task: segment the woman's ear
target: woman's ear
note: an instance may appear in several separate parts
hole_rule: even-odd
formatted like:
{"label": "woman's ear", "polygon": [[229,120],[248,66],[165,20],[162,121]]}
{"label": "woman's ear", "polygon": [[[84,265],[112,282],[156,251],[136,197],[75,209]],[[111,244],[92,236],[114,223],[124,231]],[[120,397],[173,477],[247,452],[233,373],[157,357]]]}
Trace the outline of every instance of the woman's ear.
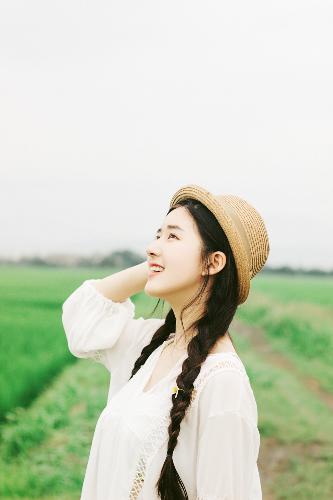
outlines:
{"label": "woman's ear", "polygon": [[208,266],[208,272],[204,272],[204,274],[214,275],[221,271],[225,266],[226,262],[226,256],[223,252],[217,251],[210,256],[210,262]]}

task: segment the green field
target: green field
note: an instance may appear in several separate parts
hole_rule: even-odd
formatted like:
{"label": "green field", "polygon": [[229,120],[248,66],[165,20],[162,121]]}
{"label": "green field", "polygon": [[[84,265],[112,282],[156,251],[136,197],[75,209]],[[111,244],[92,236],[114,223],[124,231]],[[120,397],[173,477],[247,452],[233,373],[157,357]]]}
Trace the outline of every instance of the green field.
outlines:
{"label": "green field", "polygon": [[[79,497],[94,428],[100,412],[105,406],[109,382],[108,373],[103,366],[89,360],[75,358],[69,353],[61,319],[61,307],[66,297],[86,279],[102,277],[112,273],[112,269],[67,269],[32,267],[1,267],[0,300],[1,349],[0,396],[0,498],[75,500]],[[332,499],[333,495],[333,279],[296,276],[288,277],[261,273],[253,281],[249,299],[239,307],[236,317],[230,328],[232,338],[247,370],[257,400],[261,443],[258,463],[265,500],[279,500]],[[131,298],[136,304],[136,317],[150,315],[156,302],[142,293]]]}

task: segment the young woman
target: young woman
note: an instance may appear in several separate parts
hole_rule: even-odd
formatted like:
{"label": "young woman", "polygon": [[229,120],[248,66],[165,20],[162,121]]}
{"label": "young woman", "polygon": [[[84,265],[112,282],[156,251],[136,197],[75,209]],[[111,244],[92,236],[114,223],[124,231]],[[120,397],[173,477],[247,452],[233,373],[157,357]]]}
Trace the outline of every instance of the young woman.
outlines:
{"label": "young woman", "polygon": [[[80,358],[92,358],[106,367],[112,375],[107,403],[99,417],[93,438],[81,494],[81,500],[179,500],[262,500],[262,495],[257,462],[260,440],[256,402],[246,370],[235,349],[228,330],[238,306],[247,300],[251,280],[263,267],[269,254],[269,242],[264,222],[258,212],[244,200],[234,195],[215,196],[200,186],[188,185],[178,190],[173,197],[163,224],[147,248],[147,261],[104,278],[86,280],[64,301],[62,318],[70,352]],[[135,306],[129,297],[143,289],[147,295],[168,301],[170,308],[165,319],[135,317]]]}

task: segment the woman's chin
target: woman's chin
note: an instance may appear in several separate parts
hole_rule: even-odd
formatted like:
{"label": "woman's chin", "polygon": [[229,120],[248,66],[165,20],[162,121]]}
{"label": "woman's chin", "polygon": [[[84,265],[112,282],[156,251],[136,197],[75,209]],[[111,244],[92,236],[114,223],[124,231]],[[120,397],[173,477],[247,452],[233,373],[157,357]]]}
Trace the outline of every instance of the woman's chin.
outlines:
{"label": "woman's chin", "polygon": [[158,294],[158,290],[153,287],[147,286],[144,288],[144,292],[149,296],[153,297],[160,298]]}
{"label": "woman's chin", "polygon": [[163,287],[160,287],[151,283],[150,284],[148,280],[144,289],[144,292],[149,296],[161,299],[163,299]]}

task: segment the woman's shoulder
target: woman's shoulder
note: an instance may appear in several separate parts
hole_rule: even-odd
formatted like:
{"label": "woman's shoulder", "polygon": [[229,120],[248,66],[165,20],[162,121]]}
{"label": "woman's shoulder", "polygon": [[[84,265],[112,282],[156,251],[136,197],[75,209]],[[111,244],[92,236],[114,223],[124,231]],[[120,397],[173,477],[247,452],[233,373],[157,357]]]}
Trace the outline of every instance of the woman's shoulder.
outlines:
{"label": "woman's shoulder", "polygon": [[222,352],[209,355],[203,364],[200,372],[194,383],[194,388],[192,392],[192,405],[207,417],[210,415],[222,413],[228,411],[240,413],[247,418],[252,423],[256,425],[258,417],[256,401],[246,369],[240,357],[235,352]]}
{"label": "woman's shoulder", "polygon": [[244,364],[238,355],[232,352],[218,352],[208,355],[202,366],[199,374],[194,383],[195,395],[206,386],[213,389],[217,384],[221,389],[227,384],[242,386],[244,382],[248,380],[248,376]]}

